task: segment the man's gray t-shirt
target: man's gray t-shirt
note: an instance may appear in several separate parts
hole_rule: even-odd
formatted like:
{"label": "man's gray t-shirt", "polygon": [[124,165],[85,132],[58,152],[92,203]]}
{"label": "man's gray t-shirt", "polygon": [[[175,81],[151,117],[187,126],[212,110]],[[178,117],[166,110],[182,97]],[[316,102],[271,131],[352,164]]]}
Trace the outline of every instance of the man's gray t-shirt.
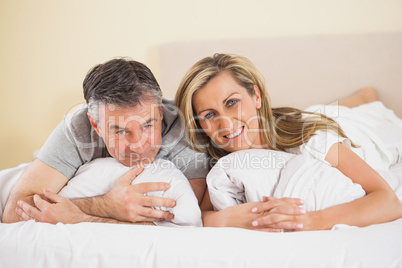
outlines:
{"label": "man's gray t-shirt", "polygon": [[[71,179],[80,166],[94,159],[104,157],[110,157],[103,140],[92,127],[87,115],[88,110],[86,105],[82,105],[79,109],[72,114],[66,115],[62,121],[51,134],[40,151],[38,158],[46,164],[60,172]],[[195,152],[188,143],[185,134],[183,121],[179,118],[178,110],[174,105],[173,101],[163,99],[162,142],[161,148],[156,156],[156,159],[160,158],[168,160],[174,163],[179,170],[181,170],[188,179],[199,178],[205,178],[209,170],[209,161],[206,154]]]}

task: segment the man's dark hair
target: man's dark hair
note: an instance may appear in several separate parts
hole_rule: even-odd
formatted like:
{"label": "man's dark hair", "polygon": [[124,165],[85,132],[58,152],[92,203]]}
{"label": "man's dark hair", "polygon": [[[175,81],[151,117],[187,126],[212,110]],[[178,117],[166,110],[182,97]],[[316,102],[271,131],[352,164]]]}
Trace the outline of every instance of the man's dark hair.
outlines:
{"label": "man's dark hair", "polygon": [[88,105],[89,113],[97,119],[96,113],[100,104],[110,104],[122,107],[134,107],[144,101],[148,101],[152,100],[160,104],[162,93],[160,87],[150,69],[145,65],[139,62],[130,59],[122,58],[117,59],[113,59],[102,64],[97,65],[90,70],[84,80],[83,87],[84,97]]}

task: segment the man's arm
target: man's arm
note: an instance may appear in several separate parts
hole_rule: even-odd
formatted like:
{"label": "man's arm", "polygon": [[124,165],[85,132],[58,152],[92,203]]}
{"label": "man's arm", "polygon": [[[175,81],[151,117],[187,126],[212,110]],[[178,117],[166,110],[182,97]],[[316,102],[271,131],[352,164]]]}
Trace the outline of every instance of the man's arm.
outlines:
{"label": "man's arm", "polygon": [[[19,208],[16,210],[18,214],[24,220],[34,219],[36,221],[54,224],[60,222],[66,224],[71,224],[83,222],[113,223],[116,224],[133,224],[132,222],[125,222],[110,218],[104,218],[85,214],[75,205],[68,199],[45,189],[44,194],[45,197],[53,203],[50,203],[43,199],[38,195],[33,195],[34,206],[31,205],[23,201],[19,201],[18,204]],[[138,222],[134,224],[144,225],[155,225],[151,222]]]}
{"label": "man's arm", "polygon": [[20,216],[16,213],[17,203],[20,199],[33,206],[33,196],[36,194],[42,194],[45,188],[53,192],[59,192],[62,187],[68,182],[68,178],[58,171],[47,165],[39,159],[35,159],[23,173],[12,190],[5,206],[2,222],[7,223],[11,223],[20,221]]}
{"label": "man's arm", "polygon": [[[23,200],[17,202],[18,207],[17,214],[24,220],[34,219],[41,222],[53,223],[54,224],[59,222],[66,223],[90,222],[113,223],[128,223],[145,224],[160,221],[165,217],[173,218],[173,214],[143,206],[137,203],[148,202],[156,204],[161,203],[157,206],[170,206],[163,202],[175,202],[167,198],[161,198],[150,196],[144,196],[144,193],[155,188],[161,187],[165,190],[170,185],[165,183],[146,183],[131,185],[131,183],[142,170],[142,168],[133,168],[123,176],[119,180],[113,188],[105,195],[74,200],[82,206],[85,210],[81,209],[70,200],[46,189],[43,192],[47,201],[42,199],[38,194],[33,194],[33,203],[28,203]],[[97,211],[104,215],[97,215],[86,211],[92,212]]]}
{"label": "man's arm", "polygon": [[[151,191],[165,190],[169,186],[164,183],[146,183],[135,185],[130,185],[132,180],[136,177],[135,170],[133,169],[122,177],[114,188],[108,193],[102,196],[86,198],[74,200],[79,209],[92,216],[98,216],[97,222],[111,222],[112,218],[117,219],[113,223],[120,221],[127,222],[141,222],[158,221],[162,218],[172,218],[174,217],[171,213],[148,208],[153,205],[160,206],[173,207],[175,204],[173,200],[149,196],[144,196],[144,193]],[[2,222],[7,223],[17,222],[21,219],[20,215],[16,213],[17,202],[21,200],[30,205],[35,206],[33,199],[34,194],[42,195],[44,189],[57,193],[67,184],[68,178],[63,174],[47,165],[39,159],[35,159],[23,174],[14,187],[6,204],[3,216]],[[126,203],[119,206],[118,202],[122,201],[123,199]],[[56,215],[50,215],[46,213],[46,216],[51,216],[56,217]],[[63,217],[63,212],[57,217]],[[95,220],[92,217],[91,221]]]}

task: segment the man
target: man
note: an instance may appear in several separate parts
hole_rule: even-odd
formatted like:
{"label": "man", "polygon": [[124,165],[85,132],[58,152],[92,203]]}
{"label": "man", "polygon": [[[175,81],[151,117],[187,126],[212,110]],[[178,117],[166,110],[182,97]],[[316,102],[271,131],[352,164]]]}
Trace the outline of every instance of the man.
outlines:
{"label": "man", "polygon": [[135,61],[124,59],[114,59],[103,64],[95,66],[87,75],[84,81],[84,96],[87,104],[65,119],[52,133],[41,150],[39,155],[25,171],[13,189],[7,202],[3,216],[3,222],[13,222],[31,219],[54,223],[58,222],[73,223],[85,221],[106,222],[149,222],[174,218],[170,212],[149,208],[153,206],[174,207],[176,202],[170,199],[147,196],[143,194],[152,191],[168,190],[169,185],[162,183],[146,183],[131,185],[136,176],[142,171],[140,167],[134,168],[124,175],[106,195],[82,199],[68,200],[56,194],[67,184],[81,165],[96,158],[111,156],[126,166],[135,166],[152,162],[155,158],[162,158],[172,161],[188,179],[200,204],[206,188],[205,177],[208,171],[208,160],[206,155],[194,152],[186,141],[182,122],[172,102],[162,99],[162,94],[158,84],[152,73],[145,65]]}

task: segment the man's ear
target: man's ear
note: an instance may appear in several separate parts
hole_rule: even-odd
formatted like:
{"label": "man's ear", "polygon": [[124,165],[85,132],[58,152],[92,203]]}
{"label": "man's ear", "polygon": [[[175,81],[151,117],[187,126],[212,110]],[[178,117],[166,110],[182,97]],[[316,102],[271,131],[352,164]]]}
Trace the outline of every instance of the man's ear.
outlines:
{"label": "man's ear", "polygon": [[99,127],[95,120],[91,117],[89,113],[87,113],[87,115],[89,119],[90,123],[92,127],[97,133],[100,137],[102,137]]}
{"label": "man's ear", "polygon": [[162,100],[161,102],[161,106],[160,110],[161,114],[161,119],[163,119],[163,116],[164,108],[162,104]]}

